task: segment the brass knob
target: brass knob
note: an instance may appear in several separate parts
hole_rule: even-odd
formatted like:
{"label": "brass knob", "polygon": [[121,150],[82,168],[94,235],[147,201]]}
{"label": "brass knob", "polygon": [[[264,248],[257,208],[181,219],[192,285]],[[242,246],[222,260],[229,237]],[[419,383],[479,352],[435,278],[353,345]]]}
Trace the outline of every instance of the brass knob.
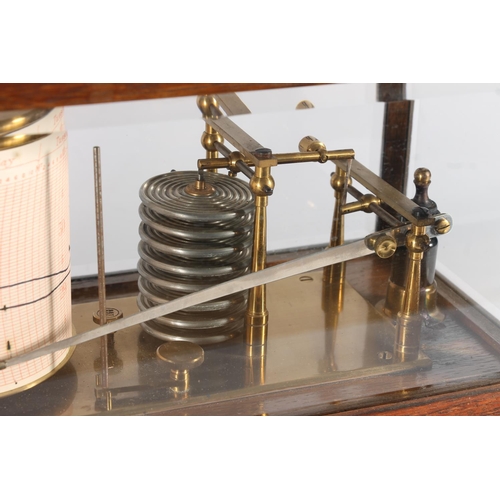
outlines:
{"label": "brass knob", "polygon": [[[435,215],[439,213],[439,211],[435,202],[429,198],[428,190],[431,183],[431,172],[425,168],[417,168],[414,173],[414,182],[416,189],[415,197],[412,200],[423,209],[427,209],[431,215]],[[422,212],[421,217],[427,217],[427,214],[423,213]],[[419,217],[416,213],[415,216]]]}
{"label": "brass knob", "polygon": [[304,109],[313,109],[314,107],[314,105],[308,100],[304,100],[300,102],[299,102],[296,107],[295,109],[297,110]]}
{"label": "brass knob", "polygon": [[303,152],[326,151],[326,146],[320,141],[316,138],[312,136],[305,136],[299,143],[299,151]]}
{"label": "brass knob", "polygon": [[418,187],[427,187],[430,185],[431,181],[431,171],[426,168],[419,168],[415,170],[414,175],[414,184]]}
{"label": "brass knob", "polygon": [[204,360],[204,350],[198,345],[190,342],[182,341],[170,341],[159,346],[156,352],[159,359],[167,363],[171,367],[170,378],[174,385],[169,388],[173,393],[175,398],[186,398],[190,388],[189,371],[202,364]]}
{"label": "brass knob", "polygon": [[392,236],[388,235],[381,235],[374,241],[373,247],[375,252],[379,257],[384,259],[389,258],[393,256],[397,248],[397,242]]}
{"label": "brass knob", "polygon": [[204,359],[204,350],[198,345],[190,342],[182,341],[170,341],[159,346],[156,352],[158,358],[167,363],[173,371],[188,371],[197,367],[203,363]]}

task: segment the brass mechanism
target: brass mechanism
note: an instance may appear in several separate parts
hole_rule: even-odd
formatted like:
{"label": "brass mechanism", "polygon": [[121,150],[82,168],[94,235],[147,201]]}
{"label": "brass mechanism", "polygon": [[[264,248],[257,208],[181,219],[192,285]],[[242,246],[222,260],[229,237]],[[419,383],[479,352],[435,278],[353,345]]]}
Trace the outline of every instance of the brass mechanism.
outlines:
{"label": "brass mechanism", "polygon": [[[169,302],[172,298],[153,295],[171,283],[171,277],[157,286],[159,275],[165,275],[167,268],[184,269],[181,265],[165,265],[165,271],[153,275],[148,270],[152,263],[162,269],[163,262],[156,263],[158,252],[172,252],[181,256],[195,256],[195,246],[190,240],[205,241],[210,222],[216,221],[214,231],[219,232],[219,212],[191,213],[190,206],[205,207],[204,202],[212,199],[216,206],[225,183],[244,184],[253,205],[245,220],[253,223],[253,236],[248,229],[244,231],[248,239],[252,238],[250,272],[257,273],[266,269],[267,251],[267,206],[275,188],[271,169],[279,165],[307,162],[324,163],[331,160],[336,166],[329,180],[334,193],[333,217],[328,247],[332,249],[348,246],[344,240],[345,216],[358,211],[375,214],[386,222],[390,228],[367,236],[362,243],[364,249],[375,253],[378,257],[405,264],[393,270],[384,308],[385,313],[394,323],[394,327],[388,326],[393,332],[393,354],[384,348],[383,359],[398,363],[417,360],[419,356],[423,305],[427,315],[439,319],[435,299],[436,293],[434,274],[437,243],[436,236],[448,232],[451,227],[451,219],[437,210],[437,206],[428,196],[430,173],[426,168],[415,171],[416,196],[410,200],[357,161],[353,149],[328,150],[324,143],[312,136],[306,136],[299,142],[298,153],[276,153],[260,144],[227,116],[233,113],[247,113],[248,109],[233,95],[220,96],[200,96],[197,101],[205,122],[202,144],[206,151],[206,158],[198,160],[198,172],[178,172],[166,179],[164,175],[147,181],[141,189],[140,195],[144,206],[140,211],[143,222],[140,250],[142,260],[139,305],[144,312],[150,306],[148,301]],[[203,362],[204,352],[198,343],[215,343],[233,338],[233,334],[216,334],[206,342],[205,332],[210,325],[204,323],[178,341],[177,334],[163,333],[164,326],[170,327],[175,322],[187,326],[191,319],[183,313],[175,318],[164,317],[155,330],[151,325],[152,320],[142,324],[147,333],[170,341],[158,348],[157,357],[171,366],[169,384],[176,398],[185,398],[190,388],[189,372]],[[248,386],[265,385],[269,320],[266,284],[255,284],[249,289],[245,318],[245,338],[246,348],[245,379]],[[354,293],[346,281],[346,259],[340,259],[322,269],[322,308],[324,315],[326,356],[323,363],[326,371],[338,370],[334,349],[347,293]],[[243,173],[249,184],[215,173],[219,169],[226,169],[231,178]],[[193,264],[192,274],[197,275],[208,266],[203,253],[201,264]],[[201,231],[186,230],[186,219],[192,219]],[[170,202],[183,198],[186,213],[181,213],[183,205],[170,206]],[[354,179],[369,192],[363,193],[353,186]],[[178,240],[181,233],[183,247],[174,248],[172,242]],[[199,249],[213,254],[216,250],[204,244]],[[169,218],[175,220],[171,228],[160,225]],[[395,217],[384,209],[387,205],[399,216]],[[183,275],[175,285],[186,283]],[[108,389],[109,394],[118,394],[118,390]],[[229,149],[223,141],[231,144],[236,150]],[[221,320],[214,311],[214,322]],[[425,300],[420,298],[425,288]],[[146,287],[144,277],[150,279]],[[346,201],[350,195],[355,201]],[[224,116],[221,107],[228,113]]]}
{"label": "brass mechanism", "polygon": [[[198,161],[198,169],[228,168],[231,176],[241,172],[250,179],[250,186],[255,195],[256,213],[255,217],[252,273],[264,269],[266,265],[267,226],[266,211],[268,199],[275,187],[270,168],[280,164],[313,161],[324,163],[329,160],[335,162],[335,170],[331,176],[331,185],[334,191],[334,208],[329,247],[344,245],[344,216],[354,212],[361,211],[375,214],[396,231],[379,233],[366,238],[366,244],[381,258],[393,258],[394,262],[404,262],[404,268],[397,272],[398,279],[390,282],[384,312],[397,323],[396,359],[414,359],[419,349],[418,331],[420,327],[420,302],[419,298],[421,277],[427,278],[425,304],[429,315],[437,319],[441,319],[435,303],[436,292],[434,278],[436,238],[427,236],[432,227],[433,235],[444,234],[451,227],[449,217],[440,218],[436,205],[428,198],[427,191],[430,181],[430,172],[426,169],[418,169],[415,174],[416,195],[413,200],[409,200],[355,160],[353,150],[328,151],[324,143],[312,136],[306,136],[299,142],[299,153],[273,154],[270,150],[261,146],[227,117],[214,112],[215,102],[206,97],[198,102],[212,134],[219,134],[239,149],[233,153],[218,140],[213,144],[213,148],[223,153],[224,159],[209,157]],[[247,313],[246,343],[256,346],[266,344],[268,317],[265,286],[251,289]],[[325,267],[323,274],[324,287],[323,300],[325,313],[337,314],[342,310],[343,292],[346,271],[345,262]],[[353,186],[351,176],[371,192],[363,194]],[[405,243],[401,228],[411,224],[411,229]],[[383,202],[399,214],[399,218],[394,217],[383,208]],[[312,107],[305,101],[298,104],[297,109]],[[347,194],[353,195],[356,201],[347,203]],[[213,142],[207,141],[204,145],[212,147]]]}
{"label": "brass mechanism", "polygon": [[189,374],[191,370],[201,365],[204,360],[204,350],[196,344],[189,342],[172,341],[161,345],[157,350],[157,357],[166,363],[170,368],[170,380],[175,383],[171,385],[171,389],[176,397],[183,397],[189,390]]}
{"label": "brass mechanism", "polygon": [[[239,153],[232,152],[219,141],[214,144],[215,149],[223,154],[227,159],[214,159],[198,160],[198,169],[228,168],[233,176],[237,169],[250,179],[250,186],[255,196],[255,213],[254,238],[252,260],[252,272],[263,270],[266,266],[267,242],[267,212],[268,198],[274,191],[274,180],[271,174],[271,168],[279,164],[312,161],[324,162],[336,159],[352,159],[354,155],[354,150],[327,151],[325,146],[318,140],[309,136],[303,139],[299,147],[300,152],[296,153],[276,155],[269,149],[262,146],[227,117],[210,118],[205,114],[205,121],[210,126],[211,130],[221,134],[229,142],[239,148]],[[264,285],[250,289],[246,319],[246,341],[248,345],[256,346],[265,344],[268,330],[268,312],[266,306],[266,289]],[[198,102],[202,111],[206,113],[207,103],[212,101],[206,97]],[[346,186],[342,186],[342,197],[346,195]],[[339,169],[339,176],[343,179],[344,175]],[[255,166],[255,172],[251,170],[250,166]],[[343,230],[339,228],[334,230],[338,232]],[[339,239],[338,244],[343,241]],[[210,109],[214,108],[213,104]]]}
{"label": "brass mechanism", "polygon": [[[439,310],[437,304],[437,289],[434,277],[437,255],[438,239],[434,236],[429,241],[422,256],[421,289],[423,296],[423,314],[436,321],[442,321],[445,317]],[[386,299],[382,311],[395,322],[399,312],[403,310],[405,293],[405,279],[408,271],[408,249],[403,246],[398,249],[393,258],[391,274],[388,285]],[[424,168],[418,168],[414,174],[414,183],[416,187],[416,194],[412,200],[424,210],[423,214],[430,213],[436,217],[433,226],[433,231],[436,235],[445,234],[451,229],[451,223],[448,217],[441,216],[435,202],[429,199],[428,191],[431,181],[431,172]]]}

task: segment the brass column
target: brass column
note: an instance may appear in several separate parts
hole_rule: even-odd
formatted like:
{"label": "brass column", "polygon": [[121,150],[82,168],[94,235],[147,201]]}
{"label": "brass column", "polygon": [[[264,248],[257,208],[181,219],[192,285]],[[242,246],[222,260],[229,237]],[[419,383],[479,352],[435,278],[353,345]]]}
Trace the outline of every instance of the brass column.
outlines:
{"label": "brass column", "polygon": [[[204,134],[202,134],[201,143],[206,151],[206,158],[211,159],[218,158],[218,153],[215,146],[215,142],[223,143],[225,139],[206,122]],[[202,118],[208,118],[217,119],[221,114],[217,100],[214,96],[206,95],[202,95],[197,98],[197,104],[204,117]],[[216,168],[206,169],[211,172],[217,172]]]}
{"label": "brass column", "polygon": [[402,310],[397,314],[395,350],[395,360],[398,362],[411,361],[417,359],[420,345],[420,335],[422,324],[422,318],[420,312],[421,301],[420,297],[421,291],[421,267],[423,255],[425,250],[428,246],[430,240],[426,233],[426,227],[413,224],[406,238],[406,245],[408,252],[407,272]]}
{"label": "brass column", "polygon": [[[331,177],[331,185],[334,190],[335,196],[335,201],[333,218],[330,239],[330,247],[341,246],[344,242],[344,216],[342,212],[342,208],[346,201],[348,182],[347,173],[337,165],[335,172]],[[345,274],[345,263],[340,263],[324,268],[323,281],[330,284],[334,284],[339,288],[335,294],[341,305],[343,295],[342,290]],[[327,148],[323,143],[313,136],[306,136],[299,142],[299,151],[304,153],[309,152],[318,152],[320,155],[320,162],[323,163],[328,160]],[[339,312],[342,306],[339,306]]]}
{"label": "brass column", "polygon": [[265,345],[246,345],[245,368],[245,386],[250,387],[264,385],[266,376],[266,352],[267,346]]}
{"label": "brass column", "polygon": [[[266,265],[267,241],[267,212],[268,198],[274,191],[274,180],[271,175],[271,167],[270,162],[260,161],[250,182],[250,186],[255,195],[255,218],[252,263],[252,273],[265,269]],[[246,343],[253,346],[264,345],[266,341],[268,328],[268,312],[266,306],[266,287],[263,285],[250,289],[246,317]],[[272,158],[272,150],[265,148],[261,148],[252,154],[260,160],[268,160]]]}
{"label": "brass column", "polygon": [[[342,212],[342,208],[345,201],[345,197],[344,193],[347,180],[347,173],[337,165],[335,173],[331,176],[331,185],[334,190],[335,196],[335,203],[329,247],[341,246],[344,242],[344,216]],[[345,277],[345,262],[333,265],[324,268],[323,279],[324,283],[334,284],[338,286],[339,290],[339,296],[344,295],[341,292]]]}
{"label": "brass column", "polygon": [[[421,262],[421,287],[425,293],[422,306],[426,314],[437,321],[442,321],[444,316],[437,307],[437,286],[435,280],[435,269],[437,258],[438,241],[436,237],[432,237],[426,249]],[[399,247],[392,261],[390,277],[385,300],[382,311],[394,321],[397,317],[397,313],[402,310],[405,290],[405,277],[407,262],[407,251],[406,247]],[[416,193],[412,200],[418,205],[427,209],[430,215],[436,216],[441,215],[435,202],[429,198],[428,189],[431,182],[431,172],[425,168],[417,168],[414,173],[414,182],[416,189]],[[445,234],[451,227],[435,228],[435,234]]]}
{"label": "brass column", "polygon": [[[325,372],[335,371],[336,367],[334,350],[339,318],[343,308],[345,271],[345,262],[324,267],[323,274],[322,307],[325,314]],[[334,191],[335,200],[329,247],[341,246],[344,242],[344,216],[342,210],[346,200],[348,178],[347,173],[337,165],[335,171],[331,177],[330,183]],[[322,142],[312,136],[306,136],[299,142],[299,151],[304,152],[320,152],[320,162],[327,162],[327,148]]]}

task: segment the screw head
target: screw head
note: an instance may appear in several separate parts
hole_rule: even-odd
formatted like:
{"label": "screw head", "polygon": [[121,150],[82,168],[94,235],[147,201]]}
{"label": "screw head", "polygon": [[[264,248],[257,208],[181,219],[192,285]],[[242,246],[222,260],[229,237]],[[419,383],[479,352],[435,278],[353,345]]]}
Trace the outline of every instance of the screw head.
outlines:
{"label": "screw head", "polygon": [[396,251],[397,247],[397,242],[392,236],[388,235],[380,235],[376,240],[374,244],[374,248],[375,252],[379,257],[384,259],[392,257]]}
{"label": "screw head", "polygon": [[388,360],[392,359],[393,356],[391,352],[387,351],[383,351],[378,353],[378,358],[381,360]]}
{"label": "screw head", "polygon": [[268,148],[259,148],[252,152],[254,156],[259,159],[271,159],[272,157],[272,150]]}
{"label": "screw head", "polygon": [[449,220],[445,217],[440,217],[435,220],[434,225],[434,231],[438,234],[444,234],[448,233],[451,229],[452,228],[452,224],[450,220]]}
{"label": "screw head", "polygon": [[[116,308],[106,308],[106,319],[105,324],[107,324],[117,320],[123,318],[123,312],[120,310]],[[94,323],[100,325],[100,310],[97,310],[93,315],[93,319]]]}

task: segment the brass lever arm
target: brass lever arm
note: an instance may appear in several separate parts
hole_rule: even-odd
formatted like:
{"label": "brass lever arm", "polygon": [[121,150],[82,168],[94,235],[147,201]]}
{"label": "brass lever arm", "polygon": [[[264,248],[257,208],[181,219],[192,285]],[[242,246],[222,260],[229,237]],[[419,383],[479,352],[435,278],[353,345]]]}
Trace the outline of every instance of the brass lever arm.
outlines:
{"label": "brass lever arm", "polygon": [[33,351],[16,356],[9,359],[0,360],[0,370],[48,354],[101,337],[104,335],[128,328],[180,310],[240,291],[246,290],[292,276],[337,263],[371,254],[375,251],[367,247],[364,240],[359,240],[342,246],[325,250],[314,254],[237,278],[176,299],[106,325],[42,347]]}

